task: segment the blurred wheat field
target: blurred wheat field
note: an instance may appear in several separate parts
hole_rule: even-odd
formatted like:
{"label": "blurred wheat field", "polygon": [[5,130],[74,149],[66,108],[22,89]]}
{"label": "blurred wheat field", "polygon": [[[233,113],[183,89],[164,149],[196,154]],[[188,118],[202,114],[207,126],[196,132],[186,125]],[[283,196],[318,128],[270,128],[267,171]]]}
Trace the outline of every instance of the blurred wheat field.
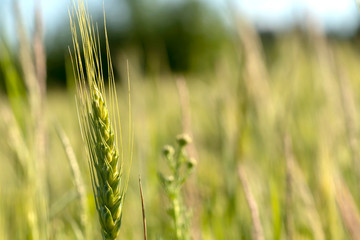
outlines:
{"label": "blurred wheat field", "polygon": [[[114,66],[126,80],[128,59],[131,84],[132,116],[135,128],[133,162],[119,239],[143,239],[141,207],[138,180],[141,174],[147,225],[148,239],[176,239],[167,211],[169,204],[157,174],[167,171],[161,152],[164,145],[173,144],[176,134],[187,132],[194,139],[187,152],[197,159],[197,168],[185,184],[183,191],[186,205],[191,211],[191,239],[335,239],[360,239],[359,191],[360,173],[359,123],[360,89],[360,59],[358,51],[352,43],[329,38],[314,28],[276,35],[270,55],[254,30],[240,21],[237,34],[231,43],[223,45],[213,69],[206,72],[179,75],[163,70],[143,75],[136,52],[112,52]],[[82,239],[81,201],[72,168],[55,128],[60,127],[67,136],[76,156],[84,186],[87,216],[85,224],[89,239],[100,239],[101,235],[93,198],[87,160],[77,118],[74,85],[69,84],[67,89],[50,89],[42,93],[41,53],[34,51],[23,39],[18,58],[12,57],[5,45],[1,45],[0,59],[4,90],[1,94],[0,109],[0,154],[1,158],[0,179],[0,239]],[[117,89],[120,115],[127,116],[128,106],[127,84],[120,82]],[[66,82],[74,82],[71,69]],[[128,123],[126,117],[122,117],[125,127]],[[124,127],[125,139],[130,135]]]}

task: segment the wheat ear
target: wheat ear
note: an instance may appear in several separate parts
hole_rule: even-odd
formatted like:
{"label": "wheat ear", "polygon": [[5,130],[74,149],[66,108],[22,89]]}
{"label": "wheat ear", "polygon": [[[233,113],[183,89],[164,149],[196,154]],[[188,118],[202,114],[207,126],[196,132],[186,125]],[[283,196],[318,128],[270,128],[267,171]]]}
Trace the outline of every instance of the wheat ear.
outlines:
{"label": "wheat ear", "polygon": [[[92,174],[96,200],[96,206],[99,213],[100,221],[103,230],[102,233],[104,239],[115,239],[118,235],[121,223],[121,214],[123,195],[120,189],[120,178],[121,176],[118,167],[119,157],[118,152],[115,146],[114,138],[114,134],[111,126],[107,108],[101,94],[98,89],[94,87],[92,98],[92,113],[89,118],[90,122],[90,133],[94,143],[90,143],[91,146],[95,146],[95,150],[91,152],[92,156],[92,160],[91,164],[93,164],[92,170],[96,170]],[[95,176],[97,179],[97,183],[95,183]]]}
{"label": "wheat ear", "polygon": [[[122,208],[129,178],[128,174],[125,186],[121,187],[122,170],[123,160],[123,150],[121,132],[121,128],[114,77],[113,73],[105,23],[105,32],[106,42],[109,89],[109,101],[106,100],[105,95],[104,84],[100,51],[100,43],[97,30],[96,34],[92,23],[83,0],[78,0],[76,5],[74,0],[74,7],[70,14],[70,20],[73,39],[74,53],[72,57],[77,87],[77,101],[79,120],[81,126],[82,136],[87,146],[87,150],[89,157],[89,165],[96,208],[99,216],[103,239],[110,240],[116,239],[120,230],[122,215]],[[132,137],[130,107],[129,101],[129,149],[130,169],[132,156]],[[80,45],[77,39],[77,27],[73,19],[76,18],[81,39]],[[120,157],[117,147],[120,144]],[[119,131],[120,139],[117,138],[117,131]],[[109,115],[111,111],[114,115]]]}

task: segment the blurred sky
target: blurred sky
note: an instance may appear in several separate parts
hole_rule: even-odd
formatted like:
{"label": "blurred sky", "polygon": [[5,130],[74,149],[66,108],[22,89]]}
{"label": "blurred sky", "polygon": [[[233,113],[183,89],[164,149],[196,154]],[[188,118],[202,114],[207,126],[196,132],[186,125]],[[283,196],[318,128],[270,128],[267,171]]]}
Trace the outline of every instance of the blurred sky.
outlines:
{"label": "blurred sky", "polygon": [[[274,31],[282,31],[290,28],[296,24],[306,25],[306,19],[310,18],[314,20],[327,31],[347,36],[353,34],[357,28],[360,19],[358,9],[355,0],[200,0],[217,8],[225,19],[229,17],[228,10],[229,3],[247,19],[255,25],[259,30]],[[71,4],[71,0],[18,0],[25,21],[29,30],[33,29],[33,17],[35,2],[40,1],[45,28],[45,32],[47,36],[57,29],[58,26],[68,19],[68,14],[67,9]],[[11,42],[14,38],[15,34],[12,10],[12,2],[15,0],[0,0],[0,34],[6,34]],[[119,3],[119,0],[105,0],[105,8],[108,20],[124,24],[129,17],[129,14],[124,4],[114,4],[115,2]],[[93,9],[102,9],[103,0],[88,0],[89,7]],[[149,4],[153,1],[158,3],[161,2],[179,2],[182,0],[144,0]]]}
{"label": "blurred sky", "polygon": [[296,22],[302,25],[306,24],[306,19],[311,18],[327,31],[334,32],[345,35],[351,35],[357,29],[359,22],[359,10],[355,0],[267,0],[238,0],[238,4],[240,11],[252,21],[258,28],[273,30],[287,28]]}

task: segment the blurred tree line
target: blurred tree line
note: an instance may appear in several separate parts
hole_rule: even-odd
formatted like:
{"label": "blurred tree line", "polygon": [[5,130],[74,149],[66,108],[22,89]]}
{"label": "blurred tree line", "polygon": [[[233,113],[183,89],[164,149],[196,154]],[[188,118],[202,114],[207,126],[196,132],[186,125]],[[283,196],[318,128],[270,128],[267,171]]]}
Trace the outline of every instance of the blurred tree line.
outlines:
{"label": "blurred tree line", "polygon": [[[130,18],[126,25],[122,24],[118,25],[114,24],[109,24],[109,18],[107,28],[109,35],[109,41],[115,64],[114,53],[118,53],[125,52],[129,49],[135,49],[139,61],[140,69],[143,74],[150,74],[155,71],[158,71],[157,65],[166,65],[162,69],[173,72],[181,73],[195,71],[203,71],[213,67],[215,61],[222,47],[229,39],[229,32],[220,15],[220,13],[204,2],[193,0],[173,2],[169,1],[119,0],[119,5],[122,1],[126,1],[127,9]],[[49,80],[60,84],[65,81],[66,76],[65,67],[66,58],[68,57],[67,49],[67,45],[71,45],[70,34],[70,29],[66,21],[56,34],[47,49],[48,77]],[[104,44],[104,31],[103,20],[100,15],[99,19],[94,18],[94,22],[98,22],[100,41]],[[121,74],[115,73],[118,79]],[[105,59],[105,51],[102,51]]]}
{"label": "blurred tree line", "polygon": [[[165,71],[178,73],[203,72],[214,68],[215,63],[219,58],[219,54],[227,43],[231,43],[235,34],[230,23],[227,26],[224,17],[213,5],[201,0],[183,0],[179,1],[147,0],[117,0],[113,9],[123,9],[122,12],[107,11],[107,27],[109,34],[109,40],[114,64],[117,65],[118,56],[123,54],[126,59],[128,53],[135,53],[139,64],[139,70],[144,74],[151,74]],[[67,76],[72,69],[65,66],[70,63],[68,47],[72,45],[69,22],[66,18],[53,34],[46,38],[47,67],[48,85],[65,85]],[[262,32],[260,37],[264,46],[266,61],[271,64],[276,56],[272,50],[277,38],[276,34],[272,32]],[[98,9],[98,14],[93,10],[94,22],[98,23],[101,44],[105,42],[102,9]],[[354,46],[359,46],[359,32],[351,38],[344,41],[352,41]],[[116,78],[120,80],[119,68],[114,67]],[[304,33],[304,30],[294,29],[294,32],[300,36]],[[0,85],[3,85],[3,72],[0,67]],[[16,50],[12,53],[15,64],[17,63],[17,54]],[[128,19],[119,23],[118,19],[124,19],[122,15],[127,15]],[[105,57],[105,46],[102,45],[103,60]],[[0,51],[0,63],[3,58]]]}

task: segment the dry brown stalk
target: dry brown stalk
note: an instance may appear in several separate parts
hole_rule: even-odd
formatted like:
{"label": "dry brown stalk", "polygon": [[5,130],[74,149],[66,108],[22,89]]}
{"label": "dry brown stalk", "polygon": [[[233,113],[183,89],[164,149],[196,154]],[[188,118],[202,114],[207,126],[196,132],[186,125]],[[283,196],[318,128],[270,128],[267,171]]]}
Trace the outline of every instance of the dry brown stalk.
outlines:
{"label": "dry brown stalk", "polygon": [[345,226],[354,240],[359,240],[360,238],[360,218],[357,206],[348,188],[341,178],[339,178],[336,185],[336,201],[343,221]]}
{"label": "dry brown stalk", "polygon": [[360,176],[360,168],[359,143],[358,138],[359,128],[357,124],[357,116],[355,98],[345,69],[342,65],[342,62],[338,60],[339,57],[333,49],[332,45],[327,41],[321,28],[319,27],[315,28],[314,26],[310,27],[311,39],[314,43],[315,48],[324,82],[323,85],[325,92],[331,106],[338,106],[339,110],[335,109],[336,112],[342,112],[346,135],[347,140],[354,168],[358,177]]}
{"label": "dry brown stalk", "polygon": [[304,175],[300,167],[297,163],[295,157],[293,160],[292,168],[288,169],[291,171],[293,182],[294,189],[297,189],[297,191],[292,193],[294,198],[296,193],[300,198],[302,202],[305,206],[306,210],[304,213],[309,221],[310,227],[313,229],[314,239],[320,240],[324,240],[325,236],[322,225],[320,216],[316,208],[315,201]]}
{"label": "dry brown stalk", "polygon": [[237,24],[238,34],[243,45],[243,49],[245,57],[245,74],[244,78],[247,88],[251,95],[258,109],[262,109],[262,111],[267,111],[266,114],[270,114],[273,110],[271,96],[271,90],[269,85],[269,81],[268,72],[264,60],[263,51],[261,43],[256,32],[251,25],[237,18]]}
{"label": "dry brown stalk", "polygon": [[74,181],[76,189],[80,202],[80,209],[81,207],[80,216],[80,221],[81,229],[83,234],[83,238],[86,239],[87,233],[86,223],[87,221],[87,206],[85,190],[84,185],[85,187],[81,174],[79,164],[69,139],[65,132],[59,127],[57,127],[56,130],[65,151],[69,164]]}
{"label": "dry brown stalk", "polygon": [[34,65],[32,69],[36,78],[36,90],[39,94],[37,101],[36,112],[35,138],[37,155],[36,157],[40,163],[39,168],[43,174],[43,180],[46,179],[47,172],[45,159],[46,157],[46,122],[45,118],[46,98],[46,56],[43,41],[42,21],[41,16],[40,5],[40,1],[37,3],[35,15],[35,24],[34,47]]}
{"label": "dry brown stalk", "polygon": [[[188,134],[192,140],[194,139],[191,124],[191,116],[190,99],[188,87],[185,78],[181,76],[176,79],[176,84],[178,92],[181,110],[182,124],[182,132]],[[196,186],[196,179],[193,177],[191,177],[185,186],[185,190],[187,205],[193,206],[194,216],[193,215],[194,220],[191,229],[191,234],[193,239],[200,239],[202,238],[199,224],[200,220],[200,216],[201,206],[199,199],[200,198],[195,186]],[[189,157],[193,158],[198,160],[198,153],[193,141],[186,146]]]}
{"label": "dry brown stalk", "polygon": [[[176,82],[179,98],[181,110],[182,118],[182,125],[183,133],[184,133],[188,134],[193,140],[193,134],[191,124],[191,117],[190,102],[189,91],[185,80],[184,77],[177,77]],[[190,157],[192,157],[196,159],[198,159],[198,155],[197,151],[193,142],[187,146],[187,151]]]}
{"label": "dry brown stalk", "polygon": [[19,36],[19,56],[24,80],[27,90],[30,109],[29,126],[26,133],[30,137],[29,141],[34,145],[29,144],[29,150],[32,169],[34,169],[34,177],[28,180],[34,188],[34,207],[37,220],[37,224],[41,238],[48,238],[48,205],[47,198],[48,194],[47,189],[47,175],[45,157],[45,124],[44,101],[40,88],[40,84],[37,78],[36,68],[30,41],[28,39],[24,26],[18,3],[16,0],[14,3],[14,8],[16,19],[18,38]]}
{"label": "dry brown stalk", "polygon": [[36,10],[35,15],[35,25],[34,46],[35,66],[36,68],[37,78],[40,86],[40,90],[43,98],[45,98],[46,92],[46,79],[47,75],[46,68],[46,54],[43,42],[43,25],[41,16],[40,1],[38,1]]}
{"label": "dry brown stalk", "polygon": [[262,227],[260,219],[258,207],[254,197],[251,191],[245,174],[241,165],[239,165],[238,168],[238,175],[242,185],[247,203],[250,210],[253,226],[253,239],[256,240],[265,240]]}
{"label": "dry brown stalk", "polygon": [[337,60],[335,65],[337,70],[337,77],[339,88],[339,92],[341,101],[341,105],[343,113],[344,123],[346,131],[346,135],[354,167],[360,177],[360,170],[359,166],[360,162],[359,152],[358,129],[357,124],[356,126],[357,118],[356,105],[354,99],[355,99],[351,88],[347,74],[345,70],[341,65],[342,64]]}
{"label": "dry brown stalk", "polygon": [[144,201],[143,197],[141,181],[141,177],[139,175],[139,188],[141,200],[142,212],[143,227],[144,235],[144,240],[147,240],[147,236],[146,219],[145,212]]}

